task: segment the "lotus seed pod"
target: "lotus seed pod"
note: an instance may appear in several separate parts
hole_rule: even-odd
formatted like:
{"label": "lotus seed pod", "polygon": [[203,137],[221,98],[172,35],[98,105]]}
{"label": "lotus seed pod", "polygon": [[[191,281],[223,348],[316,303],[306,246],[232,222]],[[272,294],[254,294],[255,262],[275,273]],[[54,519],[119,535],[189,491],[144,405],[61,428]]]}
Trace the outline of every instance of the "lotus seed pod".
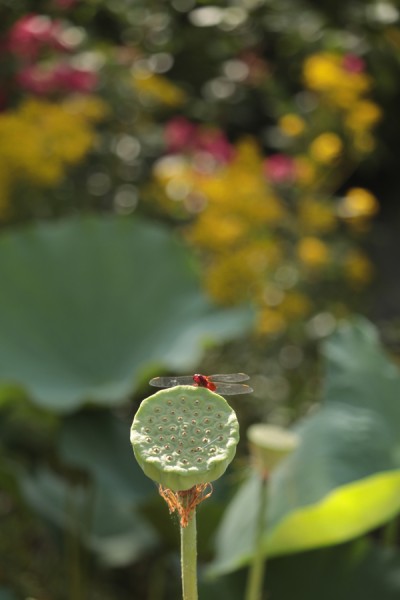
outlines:
{"label": "lotus seed pod", "polygon": [[275,426],[263,424],[255,424],[248,428],[247,433],[250,449],[256,468],[260,470],[263,474],[268,473],[273,469],[288,455],[293,452],[298,443],[298,436],[286,429]]}
{"label": "lotus seed pod", "polygon": [[146,475],[163,486],[174,491],[188,490],[194,486],[210,482],[220,477],[233,459],[239,439],[239,426],[235,413],[223,397],[205,388],[189,386],[178,386],[158,392],[143,400],[134,418],[131,430],[131,441],[136,459]]}

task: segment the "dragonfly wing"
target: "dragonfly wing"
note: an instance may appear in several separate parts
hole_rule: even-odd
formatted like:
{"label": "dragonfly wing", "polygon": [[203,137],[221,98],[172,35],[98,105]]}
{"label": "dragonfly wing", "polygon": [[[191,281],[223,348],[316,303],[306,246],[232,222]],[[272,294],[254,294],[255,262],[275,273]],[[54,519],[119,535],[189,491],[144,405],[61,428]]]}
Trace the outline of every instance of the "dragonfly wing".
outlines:
{"label": "dragonfly wing", "polygon": [[226,383],[216,383],[216,392],[222,395],[233,395],[249,393],[253,392],[253,389],[249,386],[244,384]]}
{"label": "dragonfly wing", "polygon": [[164,387],[164,388],[177,386],[178,385],[193,385],[193,376],[178,376],[176,377],[172,376],[167,377],[156,377],[150,380],[149,384],[155,387]]}
{"label": "dragonfly wing", "polygon": [[233,383],[245,381],[249,379],[248,375],[244,373],[233,373],[231,374],[214,374],[209,376],[210,380],[215,382],[216,383],[220,381],[221,382]]}

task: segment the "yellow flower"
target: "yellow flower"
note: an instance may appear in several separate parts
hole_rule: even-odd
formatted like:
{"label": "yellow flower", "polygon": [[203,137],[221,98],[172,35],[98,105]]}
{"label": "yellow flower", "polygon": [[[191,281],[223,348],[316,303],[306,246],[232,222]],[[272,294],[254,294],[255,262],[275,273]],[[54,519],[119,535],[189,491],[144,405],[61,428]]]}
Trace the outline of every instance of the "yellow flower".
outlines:
{"label": "yellow flower", "polygon": [[362,100],[355,103],[351,110],[346,116],[345,121],[346,126],[351,130],[355,132],[362,132],[372,128],[379,122],[382,117],[382,112],[379,106],[370,100]]}
{"label": "yellow flower", "polygon": [[314,139],[310,146],[310,154],[315,161],[324,164],[332,164],[340,155],[343,149],[343,144],[338,135],[330,132],[326,132]]}
{"label": "yellow flower", "polygon": [[297,247],[297,253],[300,260],[305,266],[312,268],[320,268],[324,266],[328,263],[330,254],[327,245],[319,239],[315,237],[306,237],[301,239]]}
{"label": "yellow flower", "polygon": [[304,230],[317,233],[325,233],[333,231],[337,224],[337,218],[331,205],[323,201],[308,197],[300,200],[298,213],[299,223]]}
{"label": "yellow flower", "polygon": [[191,242],[201,245],[203,249],[207,248],[214,251],[221,250],[225,251],[245,239],[249,233],[249,228],[247,223],[234,214],[229,213],[221,213],[219,218],[215,212],[206,210],[199,215],[195,223],[189,230],[189,238]]}
{"label": "yellow flower", "polygon": [[280,313],[278,309],[272,309],[267,307],[263,307],[259,310],[256,326],[256,331],[262,335],[271,336],[275,336],[280,334],[284,332],[287,326],[286,318]]}
{"label": "yellow flower", "polygon": [[253,271],[250,267],[249,262],[246,258],[246,250],[233,253],[220,256],[218,260],[214,260],[206,269],[204,282],[206,288],[210,294],[216,301],[226,305],[230,305],[244,300],[248,300],[251,294],[251,290],[254,285],[255,280]]}
{"label": "yellow flower", "polygon": [[368,258],[359,250],[352,250],[347,256],[344,262],[344,270],[347,277],[351,282],[357,286],[362,286],[367,284],[372,280],[374,273],[374,269],[372,264]]}
{"label": "yellow flower", "polygon": [[93,145],[95,139],[94,122],[104,116],[105,106],[101,101],[93,97],[86,97],[55,103],[46,100],[28,99],[15,109],[6,111],[0,114],[0,163],[7,176],[3,177],[0,173],[0,204],[8,203],[13,187],[22,181],[40,186],[52,186],[57,184],[63,177],[68,166],[81,160]]}
{"label": "yellow flower", "polygon": [[302,118],[295,114],[290,113],[283,116],[278,120],[278,125],[286,136],[291,137],[296,137],[300,135],[304,131],[306,126],[305,122]]}
{"label": "yellow flower", "polygon": [[303,317],[309,314],[312,308],[312,305],[310,301],[305,295],[300,292],[296,291],[290,291],[285,294],[282,304],[280,305],[280,309],[285,317],[290,320],[298,319]]}
{"label": "yellow flower", "polygon": [[368,132],[355,132],[353,140],[354,148],[358,151],[363,154],[369,154],[374,150],[376,146],[375,141],[372,135]]}
{"label": "yellow flower", "polygon": [[306,85],[311,89],[319,91],[328,91],[340,84],[342,74],[342,70],[340,66],[340,56],[332,53],[325,52],[309,56],[305,61],[303,67],[303,74]]}
{"label": "yellow flower", "polygon": [[311,184],[315,181],[316,175],[316,170],[315,166],[311,160],[306,156],[301,155],[295,158],[295,170],[297,175],[298,183],[301,185],[307,186]]}
{"label": "yellow flower", "polygon": [[363,72],[351,71],[345,68],[342,55],[328,52],[322,52],[311,56],[306,59],[303,66],[303,74],[305,83],[308,88],[318,93],[330,103],[342,109],[347,109],[371,88],[371,81],[368,75]]}
{"label": "yellow flower", "polygon": [[177,107],[182,105],[186,101],[187,97],[185,92],[165,77],[158,75],[156,75],[149,71],[140,69],[135,69],[133,72],[133,84],[135,89],[138,93],[141,96],[171,107]]}
{"label": "yellow flower", "polygon": [[366,189],[357,187],[349,189],[338,205],[338,213],[340,217],[348,219],[363,219],[373,217],[379,210],[379,205],[378,201],[374,195]]}

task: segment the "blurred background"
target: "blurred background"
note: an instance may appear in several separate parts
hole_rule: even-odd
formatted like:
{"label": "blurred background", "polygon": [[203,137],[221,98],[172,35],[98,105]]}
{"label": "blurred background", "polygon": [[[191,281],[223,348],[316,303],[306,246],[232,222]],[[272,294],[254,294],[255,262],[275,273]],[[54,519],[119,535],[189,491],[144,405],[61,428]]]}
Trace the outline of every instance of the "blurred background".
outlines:
{"label": "blurred background", "polygon": [[[201,592],[209,598],[243,598],[257,504],[245,430],[256,422],[299,430],[300,448],[272,475],[264,548],[268,562],[265,589],[271,599],[395,599],[400,595],[400,540],[396,524],[400,506],[400,376],[397,365],[400,348],[399,205],[400,4],[395,0],[112,0],[0,0],[0,600],[166,600],[179,598],[179,530],[155,488],[136,465],[129,442],[129,426],[142,399],[150,394],[149,378],[166,374],[247,372],[255,393],[229,400],[239,417],[242,436],[236,459],[198,515]],[[245,513],[244,532],[236,526]]]}

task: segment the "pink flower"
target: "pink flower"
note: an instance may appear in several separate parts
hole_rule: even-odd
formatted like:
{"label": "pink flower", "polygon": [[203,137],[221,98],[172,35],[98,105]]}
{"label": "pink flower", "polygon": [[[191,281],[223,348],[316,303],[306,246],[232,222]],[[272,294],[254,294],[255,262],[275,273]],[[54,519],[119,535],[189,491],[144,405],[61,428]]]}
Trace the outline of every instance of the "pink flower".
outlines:
{"label": "pink flower", "polygon": [[165,127],[164,134],[167,150],[172,153],[209,154],[216,162],[228,162],[233,157],[233,148],[225,136],[220,130],[209,127],[200,126],[193,123],[184,117],[179,116],[170,120]]}
{"label": "pink flower", "polygon": [[98,74],[93,71],[78,69],[65,64],[60,64],[55,68],[54,73],[55,80],[59,89],[66,92],[77,92],[88,93],[93,91],[98,86]]}
{"label": "pink flower", "polygon": [[363,59],[356,55],[352,54],[347,54],[342,58],[342,63],[343,69],[351,73],[362,73],[365,69],[365,63]]}
{"label": "pink flower", "polygon": [[198,133],[196,143],[196,149],[203,151],[211,155],[217,162],[228,162],[232,159],[233,153],[233,148],[225,136],[221,131],[214,129],[201,129]]}
{"label": "pink flower", "polygon": [[24,16],[14,23],[7,36],[7,47],[9,51],[27,60],[34,60],[42,47],[48,47],[64,51],[69,49],[62,41],[61,36],[63,29],[61,22],[50,18],[44,15],[29,14]]}
{"label": "pink flower", "polygon": [[275,184],[292,183],[296,178],[296,170],[295,163],[292,157],[282,154],[276,154],[268,157],[264,162],[264,173],[268,180]]}
{"label": "pink flower", "polygon": [[164,132],[164,136],[166,144],[167,150],[169,152],[175,153],[187,150],[193,145],[197,130],[197,126],[185,118],[178,116],[179,117],[172,118],[166,125]]}
{"label": "pink flower", "polygon": [[98,86],[98,76],[96,72],[78,69],[66,64],[60,64],[47,68],[40,65],[29,65],[20,70],[17,76],[17,83],[24,89],[36,95],[48,95],[56,93],[62,93],[75,92],[88,93],[93,91]]}
{"label": "pink flower", "polygon": [[57,90],[57,84],[54,75],[54,71],[52,70],[41,68],[36,65],[28,65],[20,70],[17,76],[17,84],[23,89],[37,95],[47,95],[53,93]]}

